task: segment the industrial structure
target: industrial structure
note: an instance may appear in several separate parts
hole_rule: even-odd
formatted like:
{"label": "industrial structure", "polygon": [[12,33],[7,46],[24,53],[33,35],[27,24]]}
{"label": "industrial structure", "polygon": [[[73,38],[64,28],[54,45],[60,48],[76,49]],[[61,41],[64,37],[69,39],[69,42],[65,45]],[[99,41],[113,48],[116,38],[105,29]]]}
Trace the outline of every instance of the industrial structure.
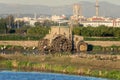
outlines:
{"label": "industrial structure", "polygon": [[120,19],[118,18],[112,18],[106,17],[108,18],[100,16],[99,13],[99,6],[100,8],[98,0],[96,0],[95,7],[95,16],[88,18],[85,17],[81,15],[82,11],[81,12],[82,9],[80,5],[78,4],[74,4],[73,7],[73,16],[71,16],[71,20],[72,20],[74,24],[78,23],[84,26],[85,27],[89,26],[96,27],[103,25],[105,26],[112,27],[120,27]]}
{"label": "industrial structure", "polygon": [[81,6],[78,4],[74,4],[73,9],[73,16],[77,18],[79,18],[79,16],[82,16]]}
{"label": "industrial structure", "polygon": [[98,0],[96,0],[96,6],[95,4],[96,10],[96,17],[100,16],[99,15],[99,7]]}

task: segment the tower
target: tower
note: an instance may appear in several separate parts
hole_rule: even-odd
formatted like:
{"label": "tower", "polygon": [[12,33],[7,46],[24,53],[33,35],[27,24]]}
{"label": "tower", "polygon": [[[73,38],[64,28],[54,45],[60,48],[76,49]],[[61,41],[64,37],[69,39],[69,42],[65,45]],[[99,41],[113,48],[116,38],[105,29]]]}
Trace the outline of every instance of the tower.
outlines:
{"label": "tower", "polygon": [[81,8],[79,4],[74,4],[73,9],[73,16],[77,18],[82,15]]}
{"label": "tower", "polygon": [[95,4],[96,10],[96,17],[100,16],[99,15],[99,7],[98,0],[96,0],[96,6]]}

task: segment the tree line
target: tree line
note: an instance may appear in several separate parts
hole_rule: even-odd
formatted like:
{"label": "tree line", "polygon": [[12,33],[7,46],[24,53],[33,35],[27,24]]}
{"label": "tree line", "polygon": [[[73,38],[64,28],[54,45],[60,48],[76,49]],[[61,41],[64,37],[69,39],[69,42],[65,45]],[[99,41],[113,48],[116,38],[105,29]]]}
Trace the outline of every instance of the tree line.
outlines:
{"label": "tree line", "polygon": [[15,31],[16,30],[13,30],[18,28],[18,22],[19,22],[19,27],[19,28],[24,26],[26,24],[22,21],[18,21],[17,23],[17,21],[14,20],[14,16],[12,15],[10,15],[4,18],[0,18],[0,34],[5,34],[14,33]]}
{"label": "tree line", "polygon": [[34,26],[30,25],[26,22],[22,21],[15,21],[15,19],[13,15],[8,15],[7,17],[1,18],[0,19],[0,34],[22,34],[35,35],[39,35],[37,34],[42,35],[46,35],[44,34],[48,33],[50,26],[51,26],[55,25],[53,26],[57,25],[56,26],[59,24],[52,21],[46,20],[45,21],[41,23],[42,22],[35,22]]}
{"label": "tree line", "polygon": [[100,26],[98,27],[74,27],[73,29],[73,33],[77,35],[85,36],[86,37],[120,37],[120,27],[110,27],[104,26]]}
{"label": "tree line", "polygon": [[[21,34],[25,33],[27,35],[44,35],[48,34],[48,33],[50,29],[50,27],[54,25],[54,26],[58,26],[59,24],[52,21],[48,21],[47,19],[44,23],[36,22],[34,27],[29,25],[25,25],[25,22],[19,21],[19,29],[18,26],[18,22],[15,22],[14,17],[15,16],[10,15],[4,18],[0,18],[0,34],[12,34],[10,33],[15,34]],[[80,35],[86,37],[120,37],[120,27],[111,27],[103,26],[104,25],[97,27],[89,27],[91,26],[87,27],[74,27],[73,30],[73,34]],[[66,24],[66,23],[62,25],[64,26],[68,24]]]}

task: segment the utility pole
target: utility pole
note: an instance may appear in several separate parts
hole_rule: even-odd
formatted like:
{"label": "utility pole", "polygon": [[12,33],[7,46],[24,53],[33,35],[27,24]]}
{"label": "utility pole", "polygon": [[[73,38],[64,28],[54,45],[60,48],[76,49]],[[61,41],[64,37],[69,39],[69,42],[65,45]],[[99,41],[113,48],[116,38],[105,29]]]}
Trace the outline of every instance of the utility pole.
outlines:
{"label": "utility pole", "polygon": [[9,18],[8,23],[8,27],[11,28],[11,18],[12,17],[8,16],[8,20]]}
{"label": "utility pole", "polygon": [[34,14],[34,18],[36,21],[37,18],[37,14],[35,12]]}
{"label": "utility pole", "polygon": [[[20,28],[20,25],[18,20],[17,23],[17,28]],[[17,15],[17,18],[19,18],[19,12]]]}

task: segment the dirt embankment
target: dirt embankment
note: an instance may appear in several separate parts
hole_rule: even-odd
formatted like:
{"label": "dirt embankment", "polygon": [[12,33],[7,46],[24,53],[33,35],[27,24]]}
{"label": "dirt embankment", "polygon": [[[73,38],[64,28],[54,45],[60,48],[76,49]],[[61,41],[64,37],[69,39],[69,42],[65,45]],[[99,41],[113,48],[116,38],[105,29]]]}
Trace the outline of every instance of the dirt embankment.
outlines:
{"label": "dirt embankment", "polygon": [[116,46],[120,46],[120,41],[85,41],[86,43],[97,46],[104,46],[102,47],[110,46],[114,46],[112,45]]}
{"label": "dirt embankment", "polygon": [[38,43],[38,41],[0,41],[0,45],[12,45],[21,46],[32,47],[34,47],[32,46],[37,47]]}
{"label": "dirt embankment", "polygon": [[[38,41],[0,41],[0,45],[15,45],[20,46],[33,47],[33,46],[36,47],[38,46]],[[120,41],[84,41],[87,43],[92,45],[101,46],[111,46],[115,45],[116,46],[120,46]]]}

